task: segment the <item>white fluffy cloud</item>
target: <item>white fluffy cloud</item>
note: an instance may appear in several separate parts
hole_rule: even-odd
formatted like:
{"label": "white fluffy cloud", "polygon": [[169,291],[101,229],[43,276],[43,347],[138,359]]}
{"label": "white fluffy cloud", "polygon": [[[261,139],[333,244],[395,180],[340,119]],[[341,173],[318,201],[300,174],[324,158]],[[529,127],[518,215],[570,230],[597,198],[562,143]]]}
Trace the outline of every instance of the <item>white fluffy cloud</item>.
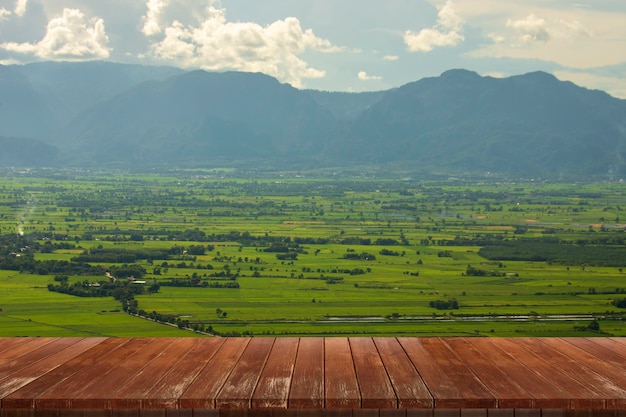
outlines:
{"label": "white fluffy cloud", "polygon": [[366,74],[368,73],[364,71],[360,71],[358,74],[358,78],[363,81],[380,80],[383,78],[379,76],[373,76]]}
{"label": "white fluffy cloud", "polygon": [[8,18],[12,13],[8,10],[4,8],[0,8],[0,22],[1,22],[8,19]]}
{"label": "white fluffy cloud", "polygon": [[[311,29],[303,30],[297,18],[289,17],[266,26],[251,22],[227,22],[225,9],[214,6],[212,1],[207,6],[199,7],[182,8],[183,3],[193,3],[192,0],[148,0],[146,14],[143,19],[143,33],[153,40],[150,53],[155,58],[189,68],[202,68],[208,70],[233,70],[266,73],[300,88],[303,78],[322,78],[326,72],[311,67],[298,56],[308,50],[330,52],[338,50],[330,42],[315,35]],[[186,14],[182,15],[180,10],[185,10]]]}
{"label": "white fluffy cloud", "polygon": [[28,0],[17,0],[14,13],[19,16],[23,16],[26,11]]}
{"label": "white fluffy cloud", "polygon": [[434,27],[423,29],[418,32],[407,30],[404,35],[404,41],[409,51],[416,52],[428,52],[432,50],[436,47],[455,46],[464,41],[464,37],[461,33],[463,29],[463,20],[456,10],[452,1],[448,0],[439,10],[437,23]]}
{"label": "white fluffy cloud", "polygon": [[383,57],[383,60],[388,61],[395,61],[399,60],[399,56],[395,55],[387,55]]}
{"label": "white fluffy cloud", "polygon": [[49,21],[46,34],[42,40],[36,43],[19,43],[7,42],[0,44],[0,49],[10,52],[31,55],[47,60],[63,60],[76,61],[100,59],[105,59],[109,57],[108,37],[106,34],[103,20],[98,18],[88,19],[79,9],[64,9],[62,15]]}
{"label": "white fluffy cloud", "polygon": [[533,14],[531,14],[524,19],[518,20],[508,20],[506,26],[515,30],[522,41],[526,43],[537,41],[547,42],[550,38],[548,27],[548,23],[543,19],[538,17]]}

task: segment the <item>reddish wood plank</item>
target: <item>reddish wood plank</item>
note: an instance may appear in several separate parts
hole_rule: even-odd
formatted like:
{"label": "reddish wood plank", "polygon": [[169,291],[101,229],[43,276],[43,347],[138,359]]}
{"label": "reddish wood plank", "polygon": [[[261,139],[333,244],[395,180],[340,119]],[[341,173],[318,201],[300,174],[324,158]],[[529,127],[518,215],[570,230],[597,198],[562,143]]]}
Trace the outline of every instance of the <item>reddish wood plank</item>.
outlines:
{"label": "reddish wood plank", "polygon": [[212,409],[216,408],[215,399],[223,385],[251,340],[247,338],[237,338],[235,339],[226,339],[224,343],[179,399],[180,407],[187,409]]}
{"label": "reddish wood plank", "polygon": [[566,398],[570,400],[567,408],[576,408],[599,409],[605,408],[605,402],[602,397],[594,387],[582,385],[582,381],[577,378],[573,377],[572,373],[559,368],[556,364],[551,363],[543,358],[541,353],[535,353],[528,343],[524,343],[527,338],[519,338],[514,340],[496,338],[493,343],[514,355],[516,359],[523,363],[531,369],[564,393]]}
{"label": "reddish wood plank", "polygon": [[104,340],[104,338],[89,338],[85,339],[67,339],[69,346],[65,347],[65,343],[53,343],[56,352],[55,352],[36,362],[30,364],[24,363],[22,368],[0,382],[0,399],[25,386],[36,379],[56,368],[65,362],[84,352]]}
{"label": "reddish wood plank", "polygon": [[483,383],[487,388],[496,398],[498,402],[498,408],[532,408],[534,404],[534,397],[526,390],[520,387],[516,382],[517,378],[514,378],[502,372],[501,367],[488,359],[483,355],[487,355],[491,352],[482,352],[475,348],[467,339],[459,338],[443,339],[451,350]]}
{"label": "reddish wood plank", "polygon": [[256,388],[252,397],[252,408],[256,409],[277,408],[287,408],[289,394],[293,372],[299,344],[299,339],[295,338],[278,338],[275,342],[268,358],[264,369],[260,377]]}
{"label": "reddish wood plank", "polygon": [[250,342],[230,375],[225,382],[223,387],[216,399],[216,407],[230,409],[249,409],[251,406],[251,399],[257,384],[275,340],[274,338],[254,338]]}
{"label": "reddish wood plank", "polygon": [[[578,397],[572,398],[572,407],[576,409],[599,409],[606,408],[606,399],[626,398],[626,391],[613,385],[611,381],[600,375],[583,364],[574,360],[558,351],[559,347],[542,343],[541,339],[530,339],[524,338],[519,341],[525,348],[537,356],[549,363],[570,379],[572,385],[578,384],[585,393],[585,398]],[[562,340],[559,344],[565,344]]]}
{"label": "reddish wood plank", "polygon": [[2,401],[3,408],[12,408],[16,409],[27,408],[34,408],[34,400],[53,386],[62,382],[83,368],[97,362],[103,356],[111,353],[130,341],[126,339],[109,338],[89,349],[81,354],[62,364],[56,368],[7,396]]}
{"label": "reddish wood plank", "polygon": [[603,357],[607,356],[607,359],[615,362],[617,366],[618,366],[626,371],[626,349],[623,344],[613,339],[605,338],[588,338],[587,340],[591,342],[604,348],[603,353]]}
{"label": "reddish wood plank", "polygon": [[80,370],[72,375],[72,377],[52,387],[37,398],[35,402],[35,408],[42,409],[67,409],[71,407],[72,399],[84,391],[89,389],[103,376],[112,370],[127,357],[136,355],[139,350],[150,342],[146,339],[131,339],[123,347],[115,351],[115,353],[103,355],[93,364]]}
{"label": "reddish wood plank", "polygon": [[[179,361],[193,346],[194,340],[190,338],[175,339],[165,347],[161,354],[151,361],[137,373],[129,378],[128,382],[122,386],[110,397],[109,402],[110,408],[115,409],[137,409],[142,408],[142,402],[145,397],[153,388]],[[154,343],[158,343],[159,339],[155,339]]]}
{"label": "reddish wood plank", "polygon": [[348,340],[344,338],[327,338],[325,341],[325,387],[326,409],[349,409],[361,407],[361,398],[350,347]]}
{"label": "reddish wood plank", "polygon": [[[410,341],[406,339],[399,339],[433,394],[435,401],[435,408],[495,408],[497,404],[496,399],[465,365],[460,361],[439,338],[423,338]],[[439,382],[442,374],[446,376],[444,382]],[[422,369],[428,370],[428,374],[423,373]]]}
{"label": "reddish wood plank", "polygon": [[349,341],[361,395],[361,407],[365,409],[374,409],[397,408],[397,399],[386,371],[375,344],[371,338],[349,338]]}
{"label": "reddish wood plank", "polygon": [[41,343],[37,345],[30,344],[28,350],[24,352],[24,346],[20,344],[16,346],[15,356],[12,356],[10,352],[7,352],[4,358],[0,358],[0,381],[11,377],[16,372],[41,360],[66,347],[71,345],[75,341],[80,339],[45,339],[40,341]]}
{"label": "reddish wood plank", "polygon": [[56,340],[56,338],[38,338],[26,337],[24,338],[0,338],[0,363],[4,363],[17,357],[28,351],[33,350],[45,344]]}
{"label": "reddish wood plank", "polygon": [[403,348],[395,338],[375,338],[374,340],[380,355],[396,394],[398,402],[398,408],[434,408],[434,401],[426,385],[413,365]]}
{"label": "reddish wood plank", "polygon": [[50,345],[54,346],[54,342],[68,344],[61,339],[44,338],[38,339],[34,339],[14,339],[13,348],[7,350],[0,355],[0,380],[6,378],[16,371],[37,361],[50,354],[50,348],[44,349],[45,347]]}
{"label": "reddish wood plank", "polygon": [[290,408],[305,409],[324,409],[324,338],[302,338],[300,342],[292,379],[288,405]]}
{"label": "reddish wood plank", "polygon": [[117,353],[124,360],[117,364],[114,369],[96,377],[85,389],[81,389],[72,396],[72,401],[71,406],[75,409],[81,409],[94,410],[107,408],[110,397],[134,375],[141,371],[146,365],[160,355],[165,348],[175,340],[170,338],[157,339],[141,338],[139,341],[140,350],[125,350]]}
{"label": "reddish wood plank", "polygon": [[144,408],[152,409],[163,408],[171,409],[177,407],[179,398],[194,380],[223,344],[225,339],[217,338],[212,338],[204,339],[197,339],[195,345],[181,360],[146,396],[143,403]]}
{"label": "reddish wood plank", "polygon": [[569,339],[570,343],[566,340],[550,338],[543,338],[536,341],[546,344],[571,359],[576,364],[584,365],[586,368],[603,376],[607,381],[603,387],[615,392],[615,396],[609,396],[607,399],[607,408],[626,408],[626,373],[612,365],[581,349],[576,346],[576,340]]}
{"label": "reddish wood plank", "polygon": [[566,393],[554,386],[552,382],[547,380],[540,375],[528,367],[531,365],[518,360],[516,356],[517,349],[514,349],[510,352],[502,349],[496,344],[497,338],[493,339],[476,338],[467,340],[472,346],[498,367],[507,376],[509,380],[513,380],[524,390],[528,392],[528,398],[534,398],[534,407],[539,408],[549,408],[560,409],[569,407],[569,400]]}

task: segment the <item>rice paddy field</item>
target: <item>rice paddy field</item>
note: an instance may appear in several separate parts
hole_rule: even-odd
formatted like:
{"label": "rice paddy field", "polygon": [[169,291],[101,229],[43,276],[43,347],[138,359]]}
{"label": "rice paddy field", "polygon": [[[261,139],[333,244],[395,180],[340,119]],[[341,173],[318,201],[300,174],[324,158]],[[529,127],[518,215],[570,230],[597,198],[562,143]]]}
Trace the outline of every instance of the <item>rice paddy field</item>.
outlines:
{"label": "rice paddy field", "polygon": [[[174,336],[207,337],[211,335],[327,335],[626,336],[626,296],[626,184],[619,182],[569,184],[526,180],[376,178],[360,175],[314,173],[239,174],[229,170],[182,171],[155,173],[5,170],[0,178],[0,336]],[[131,300],[94,289],[116,284],[134,290]],[[81,288],[83,297],[69,294],[67,288]],[[170,324],[153,319],[168,316]]]}

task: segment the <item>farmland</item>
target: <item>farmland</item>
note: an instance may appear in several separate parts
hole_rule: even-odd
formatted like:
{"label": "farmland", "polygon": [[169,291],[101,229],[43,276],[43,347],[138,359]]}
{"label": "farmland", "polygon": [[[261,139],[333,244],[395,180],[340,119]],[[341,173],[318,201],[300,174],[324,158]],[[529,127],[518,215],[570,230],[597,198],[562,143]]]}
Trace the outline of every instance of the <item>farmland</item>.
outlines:
{"label": "farmland", "polygon": [[626,335],[626,310],[620,304],[626,297],[626,185],[620,182],[567,184],[533,181],[396,178],[356,174],[306,173],[240,174],[231,170],[195,170],[145,174],[115,171],[5,170],[0,180],[0,336],[99,336],[316,335],[419,335],[555,336]]}

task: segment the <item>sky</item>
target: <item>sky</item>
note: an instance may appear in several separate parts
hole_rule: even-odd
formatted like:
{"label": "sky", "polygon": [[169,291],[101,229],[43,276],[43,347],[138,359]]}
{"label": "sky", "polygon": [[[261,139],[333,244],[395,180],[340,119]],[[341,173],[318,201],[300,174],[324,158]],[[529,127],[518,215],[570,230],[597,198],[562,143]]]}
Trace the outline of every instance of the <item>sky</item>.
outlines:
{"label": "sky", "polygon": [[295,87],[332,91],[374,91],[392,88],[455,68],[470,69],[484,76],[503,77],[541,70],[588,88],[604,90],[613,96],[626,99],[626,1],[619,0],[248,0],[0,0],[0,65],[22,64],[40,61],[86,61],[95,60],[218,71],[230,70],[265,73]]}

